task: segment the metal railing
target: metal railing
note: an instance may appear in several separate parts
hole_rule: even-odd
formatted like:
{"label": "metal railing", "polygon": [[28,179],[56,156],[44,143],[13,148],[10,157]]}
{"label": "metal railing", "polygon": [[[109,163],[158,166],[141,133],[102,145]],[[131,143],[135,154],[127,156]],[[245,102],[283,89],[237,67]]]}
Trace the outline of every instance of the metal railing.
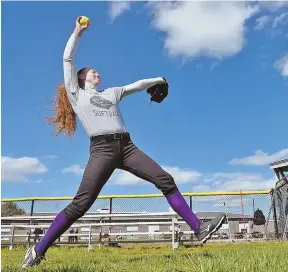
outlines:
{"label": "metal railing", "polygon": [[[92,236],[98,236],[98,240],[96,243],[100,246],[102,242],[103,235],[102,230],[103,227],[120,226],[138,226],[145,225],[143,226],[155,225],[155,222],[140,222],[106,223],[102,223],[101,221],[109,216],[98,215],[88,216],[87,215],[83,217],[87,220],[92,220],[99,219],[101,223],[89,223],[73,224],[73,228],[83,228],[88,227],[90,232],[86,233],[73,234],[73,236],[88,237],[88,250],[91,250],[92,246]],[[178,243],[175,238],[179,236],[179,225],[182,223],[177,221],[178,215],[175,213],[149,213],[144,216],[155,216],[159,219],[160,218],[167,221],[163,221],[157,222],[157,225],[162,226],[171,226],[171,231],[167,232],[168,231],[157,232],[157,235],[164,234],[171,235],[172,248],[174,249],[178,247]],[[14,238],[16,237],[33,238],[36,236],[24,234],[15,234],[15,230],[20,229],[30,229],[35,228],[35,225],[21,224],[16,224],[10,225],[1,225],[1,229],[3,228],[10,229],[10,234],[3,234],[0,238],[9,238],[10,250],[16,244]],[[23,221],[28,223],[32,220],[40,222],[44,220],[54,219],[54,216],[30,216],[26,217],[18,216],[12,219],[18,221]],[[151,232],[135,232],[105,233],[104,236],[109,237],[113,236],[144,235],[155,235],[155,232]],[[122,218],[120,217],[130,218],[133,220],[135,216],[143,216],[143,214],[111,214],[108,218]],[[48,229],[51,224],[41,224],[37,225],[37,229],[38,228]],[[100,233],[93,233],[92,230],[100,227]],[[68,237],[72,234],[65,233],[60,236],[64,237]],[[11,220],[11,217],[3,217],[2,220]],[[44,236],[44,233],[37,236],[40,237]],[[168,240],[161,240],[162,242]],[[123,241],[116,241],[121,243]]]}
{"label": "metal railing", "polygon": [[[103,238],[109,239],[112,238],[126,236],[126,237],[131,236],[149,237],[152,239],[140,240],[125,240],[113,239],[112,243],[126,243],[130,242],[135,243],[145,243],[150,242],[154,243],[165,242],[170,242],[173,250],[178,248],[180,243],[194,240],[185,239],[185,236],[193,235],[195,231],[189,230],[181,230],[181,227],[186,224],[176,213],[149,213],[144,216],[152,216],[158,219],[157,223],[153,222],[130,222],[136,216],[143,216],[143,214],[113,214],[108,216],[114,218],[125,218],[127,222],[107,223],[100,222],[109,217],[100,215],[86,216],[85,220],[90,221],[88,220],[94,221],[95,219],[99,219],[100,223],[74,223],[73,228],[88,228],[88,232],[84,233],[78,233],[72,235],[82,238],[86,238],[87,242],[78,244],[87,244],[89,252],[92,248],[92,244],[96,244],[100,247],[104,243]],[[20,244],[15,241],[15,238],[25,238],[32,239],[37,237],[39,238],[44,236],[44,233],[37,236],[23,233],[21,234],[15,234],[17,230],[21,229],[30,230],[36,226],[25,224],[16,224],[11,225],[1,225],[1,228],[10,229],[9,234],[2,235],[2,238],[9,238],[9,249],[13,249],[14,245]],[[166,227],[170,227],[170,230],[153,232],[149,231],[136,232],[103,232],[103,228],[108,227],[154,226],[154,225]],[[32,219],[30,216],[26,218],[22,217],[16,217],[14,221],[24,221],[37,220],[40,224],[37,225],[38,228],[48,229],[51,224],[42,224],[41,221],[54,218],[50,216],[42,216],[36,217],[35,215]],[[223,238],[227,241],[242,239],[238,236],[230,233],[230,237]],[[264,236],[260,237],[246,236],[241,238],[252,240],[259,238],[264,240]],[[71,236],[69,233],[65,233],[60,236],[63,238]],[[97,233],[92,231],[97,229],[101,230]],[[61,244],[69,244],[69,242],[65,241]],[[167,237],[161,239],[160,236]],[[220,238],[215,238],[218,242]],[[2,219],[11,219],[10,217]],[[111,243],[111,240],[105,242]],[[154,236],[158,236],[155,240]]]}

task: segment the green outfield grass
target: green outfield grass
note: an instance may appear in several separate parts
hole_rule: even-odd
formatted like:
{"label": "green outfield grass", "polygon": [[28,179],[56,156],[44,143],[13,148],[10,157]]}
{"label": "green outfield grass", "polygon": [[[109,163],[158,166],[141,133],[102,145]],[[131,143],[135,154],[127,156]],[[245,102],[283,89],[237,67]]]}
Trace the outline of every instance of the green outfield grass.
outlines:
{"label": "green outfield grass", "polygon": [[7,249],[2,249],[2,267],[1,271],[18,271],[77,272],[123,271],[132,272],[148,272],[153,271],[158,272],[167,271],[172,272],[189,271],[222,272],[227,271],[231,272],[238,271],[248,272],[261,271],[270,272],[274,271],[283,272],[288,271],[288,242],[250,242],[252,243],[232,244],[208,244],[202,247],[194,248],[186,248],[182,247],[174,251],[168,246],[133,245],[120,248],[94,247],[92,251],[88,252],[87,247],[72,247],[50,248],[45,256],[47,260],[42,262],[37,268],[21,269],[20,265],[26,250],[23,248],[17,248],[11,251]]}

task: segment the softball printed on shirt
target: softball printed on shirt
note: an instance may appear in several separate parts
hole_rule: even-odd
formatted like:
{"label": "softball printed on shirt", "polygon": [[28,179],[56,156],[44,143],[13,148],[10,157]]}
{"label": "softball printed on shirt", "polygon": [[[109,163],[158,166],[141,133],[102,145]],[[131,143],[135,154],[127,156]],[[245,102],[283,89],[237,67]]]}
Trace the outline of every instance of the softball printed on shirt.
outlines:
{"label": "softball printed on shirt", "polygon": [[109,110],[114,104],[110,101],[106,99],[105,98],[98,95],[95,95],[90,98],[90,104],[91,104],[100,108],[106,109]]}
{"label": "softball printed on shirt", "polygon": [[90,104],[95,106],[101,109],[106,109],[104,110],[95,110],[94,108],[93,112],[95,116],[104,116],[108,117],[119,116],[118,111],[113,110],[112,112],[111,110],[109,109],[115,105],[116,104],[111,101],[103,97],[99,94],[95,94],[97,95],[93,95],[90,99]]}

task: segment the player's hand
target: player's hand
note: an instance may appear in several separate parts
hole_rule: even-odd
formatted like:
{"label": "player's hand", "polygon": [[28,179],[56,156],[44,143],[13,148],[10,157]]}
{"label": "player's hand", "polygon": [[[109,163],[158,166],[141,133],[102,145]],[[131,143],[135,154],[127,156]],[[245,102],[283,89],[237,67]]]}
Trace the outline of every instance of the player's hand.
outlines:
{"label": "player's hand", "polygon": [[89,28],[90,24],[90,21],[87,22],[87,24],[83,25],[80,24],[80,20],[82,17],[81,16],[77,18],[76,21],[76,28],[78,28],[82,30],[84,30],[88,28]]}
{"label": "player's hand", "polygon": [[81,36],[85,30],[89,28],[90,26],[90,22],[88,21],[89,22],[85,25],[81,25],[79,21],[80,21],[81,17],[81,16],[77,18],[75,24],[76,22],[76,26],[74,32],[76,35]]}

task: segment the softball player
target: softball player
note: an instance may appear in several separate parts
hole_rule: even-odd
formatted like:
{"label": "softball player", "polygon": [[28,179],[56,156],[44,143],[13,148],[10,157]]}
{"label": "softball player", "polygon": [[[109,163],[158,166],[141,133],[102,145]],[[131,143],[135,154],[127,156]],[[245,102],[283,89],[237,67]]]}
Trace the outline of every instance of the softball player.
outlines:
{"label": "softball player", "polygon": [[96,200],[101,190],[112,174],[115,169],[121,169],[129,172],[155,185],[163,194],[174,211],[181,216],[194,232],[199,241],[206,242],[214,232],[220,228],[225,218],[225,214],[206,222],[201,222],[191,210],[178,189],[172,176],[163,170],[159,165],[136,146],[133,142],[126,128],[120,111],[119,104],[124,97],[166,81],[161,77],[140,80],[126,86],[109,88],[102,91],[99,90],[100,76],[98,72],[91,67],[85,67],[77,72],[73,60],[74,53],[79,40],[89,25],[83,26],[79,23],[80,16],[76,21],[76,26],[67,43],[63,54],[64,84],[58,88],[57,106],[56,110],[57,116],[50,119],[50,124],[56,124],[56,135],[62,132],[72,136],[76,129],[76,116],[78,117],[90,139],[90,155],[78,190],[72,202],[57,215],[43,238],[34,246],[28,249],[21,267],[27,267],[37,265],[45,258],[45,253],[55,240],[59,238],[74,222],[85,214]]}

